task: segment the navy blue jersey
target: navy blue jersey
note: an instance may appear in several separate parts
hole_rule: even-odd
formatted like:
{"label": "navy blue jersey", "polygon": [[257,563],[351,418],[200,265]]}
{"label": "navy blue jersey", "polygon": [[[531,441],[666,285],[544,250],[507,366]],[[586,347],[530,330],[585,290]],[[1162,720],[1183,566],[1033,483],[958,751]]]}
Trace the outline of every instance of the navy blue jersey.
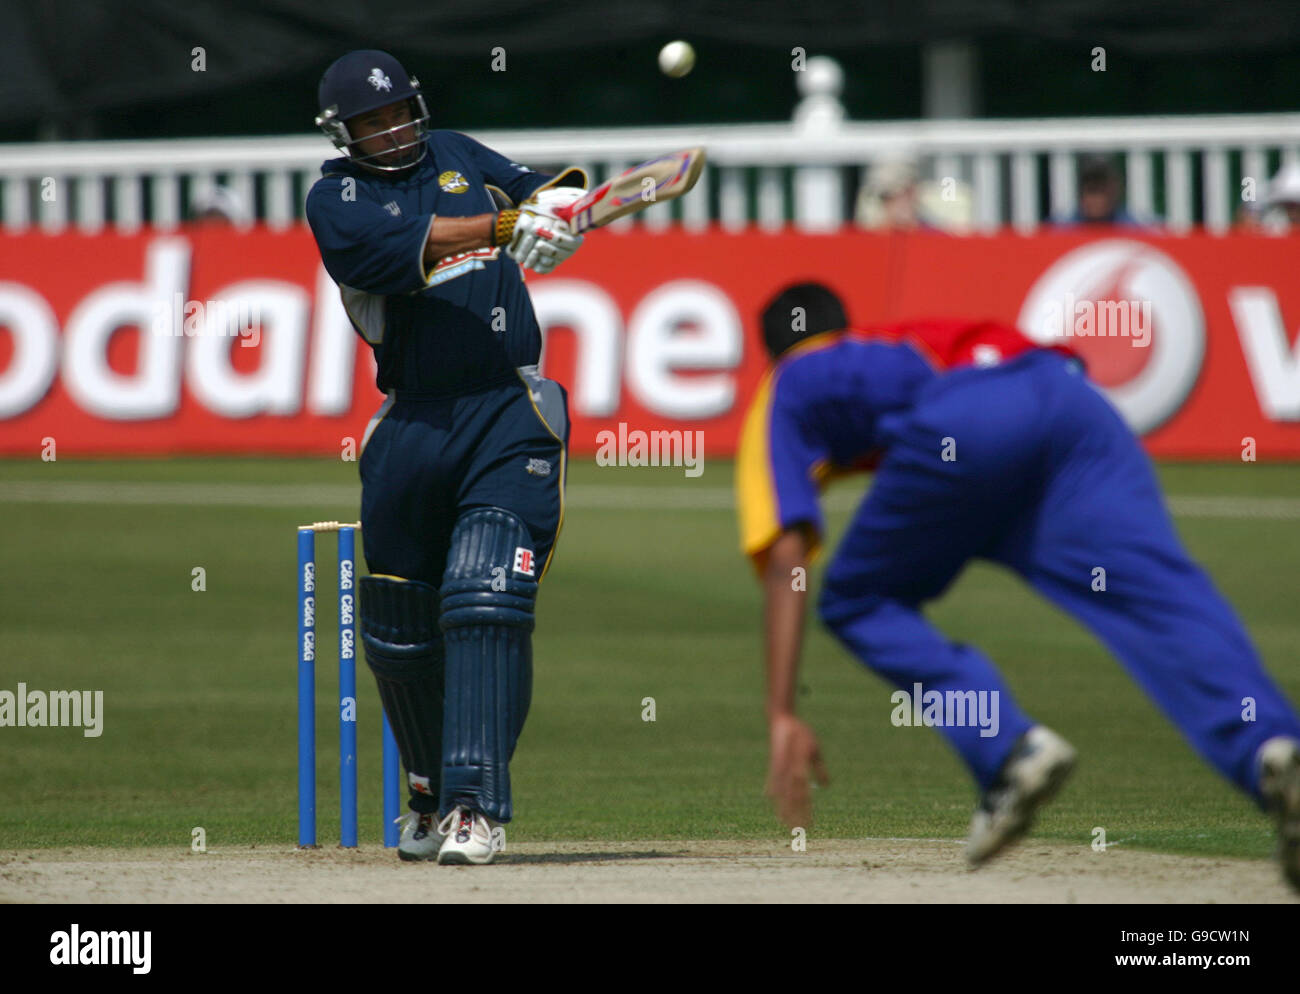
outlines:
{"label": "navy blue jersey", "polygon": [[482,248],[424,265],[424,248],[434,216],[474,216],[498,211],[487,186],[498,187],[514,204],[523,201],[552,178],[518,165],[465,135],[437,129],[427,136],[427,155],[408,172],[376,175],[343,157],[326,161],[307,198],[306,213],[327,271],[340,288],[344,306],[355,329],[376,352],[378,388],[454,396],[515,375],[515,368],[537,363],[540,352],[540,330],[518,266],[501,248]]}

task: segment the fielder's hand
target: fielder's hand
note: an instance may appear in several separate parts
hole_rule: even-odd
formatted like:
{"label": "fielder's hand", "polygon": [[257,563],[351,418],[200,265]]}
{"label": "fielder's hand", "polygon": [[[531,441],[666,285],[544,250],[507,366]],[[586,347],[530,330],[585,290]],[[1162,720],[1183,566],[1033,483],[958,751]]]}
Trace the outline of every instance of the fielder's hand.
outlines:
{"label": "fielder's hand", "polygon": [[772,798],[779,818],[789,828],[810,827],[812,822],[811,785],[810,772],[815,776],[818,783],[824,787],[830,782],[816,737],[808,726],[793,715],[780,715],[770,719],[770,762],[766,793]]}
{"label": "fielder's hand", "polygon": [[545,189],[521,206],[512,238],[506,250],[508,255],[522,266],[543,275],[547,274],[576,251],[584,241],[583,237],[571,234],[566,224],[554,216],[554,208],[569,205],[584,195],[585,191],[570,187]]}

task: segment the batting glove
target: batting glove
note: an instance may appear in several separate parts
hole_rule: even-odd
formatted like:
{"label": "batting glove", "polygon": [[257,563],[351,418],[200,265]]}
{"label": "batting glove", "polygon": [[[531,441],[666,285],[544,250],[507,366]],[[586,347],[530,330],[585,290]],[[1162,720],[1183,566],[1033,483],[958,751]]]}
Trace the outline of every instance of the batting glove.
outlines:
{"label": "batting glove", "polygon": [[555,209],[572,203],[583,195],[584,191],[574,188],[552,188],[543,191],[521,206],[512,237],[505,252],[519,264],[544,276],[573,254],[583,243],[584,237],[570,233],[566,224],[553,215]]}

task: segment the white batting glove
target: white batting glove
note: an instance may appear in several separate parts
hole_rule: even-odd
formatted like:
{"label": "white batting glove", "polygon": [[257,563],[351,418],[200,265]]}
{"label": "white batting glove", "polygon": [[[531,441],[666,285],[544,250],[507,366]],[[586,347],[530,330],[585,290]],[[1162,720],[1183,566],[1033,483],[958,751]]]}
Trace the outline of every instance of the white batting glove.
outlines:
{"label": "white batting glove", "polygon": [[539,191],[522,206],[527,206],[533,204],[548,210],[553,210],[560,207],[568,206],[585,196],[587,191],[580,187],[550,187]]}
{"label": "white batting glove", "polygon": [[553,215],[556,208],[569,205],[584,195],[585,191],[570,187],[544,189],[522,205],[511,241],[506,250],[507,254],[519,264],[541,275],[547,274],[576,251],[584,241],[583,237],[571,234],[566,224]]}
{"label": "white batting glove", "polygon": [[507,254],[523,267],[544,275],[570,256],[582,244],[583,238],[569,233],[566,223],[546,213],[541,213],[535,205],[521,207],[511,241],[506,250]]}

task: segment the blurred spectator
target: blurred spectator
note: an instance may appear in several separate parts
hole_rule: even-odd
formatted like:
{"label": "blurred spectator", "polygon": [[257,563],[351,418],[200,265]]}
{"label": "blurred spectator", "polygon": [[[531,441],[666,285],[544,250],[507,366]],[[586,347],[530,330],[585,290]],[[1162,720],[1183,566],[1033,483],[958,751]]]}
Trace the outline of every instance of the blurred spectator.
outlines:
{"label": "blurred spectator", "polygon": [[1261,208],[1258,223],[1261,230],[1269,234],[1283,234],[1300,233],[1300,164],[1293,163],[1284,167],[1273,177]]}
{"label": "blurred spectator", "polygon": [[1098,225],[1145,226],[1151,222],[1140,221],[1125,208],[1123,182],[1119,170],[1111,159],[1103,156],[1088,156],[1080,162],[1078,176],[1078,206],[1074,214],[1057,223],[1069,225]]}
{"label": "blurred spectator", "polygon": [[210,185],[196,190],[190,201],[190,222],[197,225],[220,226],[244,226],[251,218],[242,198],[230,188],[220,185]]}
{"label": "blurred spectator", "polygon": [[875,230],[939,230],[939,225],[929,205],[933,198],[920,182],[917,167],[913,162],[905,160],[884,160],[873,165],[859,196],[855,212],[857,222],[860,226]]}

